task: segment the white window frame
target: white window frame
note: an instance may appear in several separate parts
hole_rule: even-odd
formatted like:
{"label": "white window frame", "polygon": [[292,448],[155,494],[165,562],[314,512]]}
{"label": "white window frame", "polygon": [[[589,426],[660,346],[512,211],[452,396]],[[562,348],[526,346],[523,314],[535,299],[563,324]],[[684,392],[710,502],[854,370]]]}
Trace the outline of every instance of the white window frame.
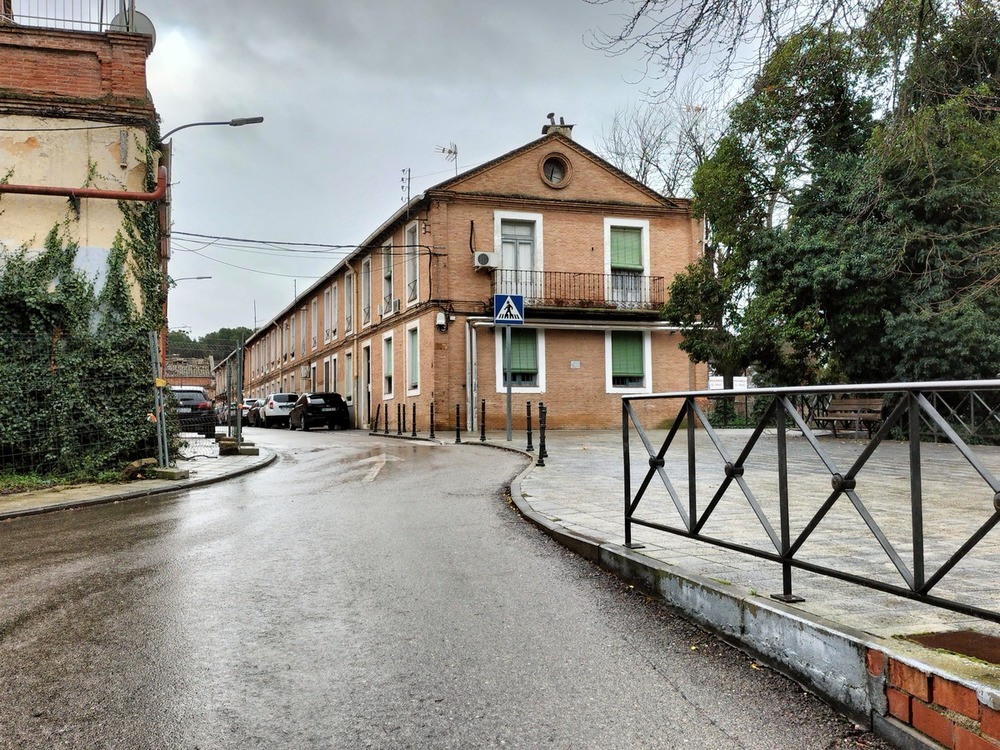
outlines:
{"label": "white window frame", "polygon": [[333,315],[334,308],[332,300],[333,290],[334,287],[328,287],[324,292],[324,343],[330,343],[332,336],[331,322]]}
{"label": "white window frame", "polygon": [[323,390],[327,392],[335,390],[335,388],[330,388],[331,384],[335,386],[335,383],[331,383],[332,378],[333,366],[332,364],[333,358],[329,357],[325,357],[322,361],[324,379]]}
{"label": "white window frame", "polygon": [[[527,393],[536,394],[545,392],[546,386],[545,339],[545,329],[532,326],[525,327],[535,329],[538,367],[538,383],[534,386],[512,386],[511,393]],[[505,326],[496,326],[494,339],[495,347],[495,380],[497,393],[506,393],[507,388],[504,383],[503,341],[505,335],[504,330]]]}
{"label": "white window frame", "polygon": [[296,324],[296,319],[294,313],[290,317],[290,330],[288,338],[289,354],[290,358],[294,359],[295,357]]}
{"label": "white window frame", "polygon": [[344,366],[344,381],[345,387],[342,396],[347,404],[353,404],[353,381],[354,377],[353,368],[353,356],[351,352],[346,352]]}
{"label": "white window frame", "polygon": [[420,264],[419,243],[419,222],[412,222],[405,227],[404,234],[404,241],[406,245],[405,258],[405,287],[404,300],[407,305],[419,303],[420,290],[420,277],[419,268]]}
{"label": "white window frame", "polygon": [[383,245],[381,252],[381,260],[382,266],[381,270],[382,290],[381,314],[383,317],[393,314],[393,301],[395,300],[394,289],[394,245],[391,239],[388,243]]}
{"label": "white window frame", "polygon": [[[405,355],[406,391],[406,396],[420,396],[420,328],[418,320],[406,325],[405,339],[406,357]],[[416,385],[411,384],[410,371],[415,367],[416,374]],[[411,338],[414,334],[416,338],[415,346],[411,346]]]}
{"label": "white window frame", "polygon": [[[613,217],[605,217],[603,233],[604,243],[604,271],[608,279],[606,293],[607,300],[614,301],[618,292],[614,289],[613,271],[611,265],[611,231],[613,227],[628,228],[637,228],[641,229],[642,261],[643,268],[639,276],[651,276],[650,265],[650,228],[649,221],[644,219],[632,219]],[[640,283],[639,302],[649,302],[649,291],[648,284]]]}
{"label": "white window frame", "polygon": [[354,307],[353,309],[355,275],[352,271],[345,274],[344,316],[345,314],[345,335],[354,330]]}
{"label": "white window frame", "polygon": [[361,270],[361,310],[362,316],[361,329],[371,326],[373,318],[372,313],[372,293],[371,282],[372,280],[371,257],[369,256],[362,261]]}
{"label": "white window frame", "polygon": [[312,350],[316,350],[319,344],[318,329],[318,314],[319,302],[317,297],[313,297],[310,304],[311,338]]}
{"label": "white window frame", "polygon": [[[625,394],[652,393],[652,367],[651,334],[649,330],[629,329],[605,330],[605,357],[606,393],[613,394]],[[621,387],[613,386],[612,365],[612,332],[638,332],[642,334],[643,348],[644,385],[640,387]]]}
{"label": "white window frame", "polygon": [[330,339],[334,340],[338,338],[339,317],[338,306],[339,298],[338,285],[335,283],[330,286],[331,304],[327,322],[330,332]]}
{"label": "white window frame", "polygon": [[[390,401],[395,399],[395,395],[398,390],[395,375],[395,366],[394,339],[392,331],[382,335],[382,376],[381,380],[382,386],[382,397],[383,401]],[[392,360],[391,367],[387,370],[386,363],[386,352],[389,351]],[[391,379],[391,391],[386,391],[387,378]]]}

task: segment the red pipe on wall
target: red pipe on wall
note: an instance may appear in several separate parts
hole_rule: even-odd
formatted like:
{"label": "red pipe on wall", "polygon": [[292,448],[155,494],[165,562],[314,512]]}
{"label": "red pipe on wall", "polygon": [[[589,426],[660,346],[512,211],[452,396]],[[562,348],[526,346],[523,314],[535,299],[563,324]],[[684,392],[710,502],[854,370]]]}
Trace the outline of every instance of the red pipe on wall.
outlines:
{"label": "red pipe on wall", "polygon": [[0,183],[0,194],[5,193],[57,196],[75,198],[89,198],[152,202],[162,200],[166,194],[167,182],[167,168],[161,165],[158,170],[157,187],[151,192],[140,192],[107,190],[91,188],[75,188],[40,186],[18,185]]}

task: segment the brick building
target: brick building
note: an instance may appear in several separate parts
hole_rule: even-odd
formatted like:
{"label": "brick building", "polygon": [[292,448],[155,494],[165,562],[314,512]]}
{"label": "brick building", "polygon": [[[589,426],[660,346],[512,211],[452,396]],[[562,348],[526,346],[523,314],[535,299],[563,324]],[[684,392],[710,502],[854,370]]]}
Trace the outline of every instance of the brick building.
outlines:
{"label": "brick building", "polygon": [[493,294],[518,294],[524,298],[524,324],[512,328],[511,369],[515,427],[525,425],[525,401],[546,403],[552,428],[588,428],[620,426],[620,395],[706,387],[707,368],[692,364],[678,346],[682,337],[660,314],[672,277],[700,255],[702,231],[686,200],[668,198],[652,191],[571,139],[572,125],[545,125],[541,138],[424,191],[383,223],[352,253],[247,340],[244,370],[245,391],[258,398],[270,392],[338,391],[348,400],[356,426],[369,426],[388,410],[394,423],[400,406],[426,426],[432,401],[438,429],[454,425],[456,404],[467,429],[477,430],[481,400],[486,400],[488,427],[500,428],[506,412],[503,326],[494,326]]}
{"label": "brick building", "polygon": [[[160,172],[156,189],[148,189],[149,135],[157,116],[146,88],[146,59],[152,48],[152,37],[109,24],[107,19],[41,18],[35,14],[18,15],[18,5],[0,1],[0,212],[0,252],[24,248],[30,253],[40,250],[51,229],[59,228],[64,238],[79,245],[75,265],[101,285],[110,248],[121,231],[124,217],[118,201],[161,202],[167,190],[165,169]],[[135,306],[140,312],[144,302],[135,279],[130,278]]]}

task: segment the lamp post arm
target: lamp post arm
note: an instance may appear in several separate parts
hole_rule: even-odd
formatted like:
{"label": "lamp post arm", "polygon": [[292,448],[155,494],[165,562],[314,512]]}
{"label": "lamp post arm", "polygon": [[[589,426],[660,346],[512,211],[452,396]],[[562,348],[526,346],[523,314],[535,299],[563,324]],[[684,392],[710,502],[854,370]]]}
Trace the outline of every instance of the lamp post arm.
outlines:
{"label": "lamp post arm", "polygon": [[192,127],[203,126],[226,125],[236,127],[251,124],[260,124],[264,119],[261,115],[256,117],[236,118],[226,121],[211,121],[188,123],[175,128],[160,137],[161,142],[173,134],[181,130]]}

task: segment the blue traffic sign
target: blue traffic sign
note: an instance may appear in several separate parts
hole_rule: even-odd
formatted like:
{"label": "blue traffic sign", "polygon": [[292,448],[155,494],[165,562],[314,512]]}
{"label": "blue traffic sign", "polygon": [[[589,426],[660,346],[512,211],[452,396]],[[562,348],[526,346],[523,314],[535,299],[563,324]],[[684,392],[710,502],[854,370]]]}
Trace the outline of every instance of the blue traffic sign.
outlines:
{"label": "blue traffic sign", "polygon": [[524,304],[522,295],[508,294],[498,294],[493,297],[494,317],[494,325],[520,325],[524,324]]}

